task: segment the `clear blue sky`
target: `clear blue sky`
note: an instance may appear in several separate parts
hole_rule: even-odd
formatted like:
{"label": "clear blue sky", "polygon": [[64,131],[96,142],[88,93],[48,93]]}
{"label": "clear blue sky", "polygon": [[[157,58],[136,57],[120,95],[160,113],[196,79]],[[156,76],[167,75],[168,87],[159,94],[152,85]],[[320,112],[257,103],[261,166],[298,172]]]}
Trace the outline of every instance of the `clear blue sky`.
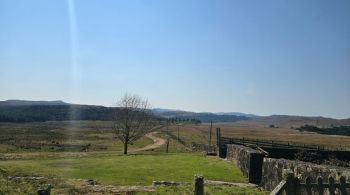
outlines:
{"label": "clear blue sky", "polygon": [[350,0],[273,0],[227,0],[200,0],[196,1],[184,0],[155,1],[151,0],[79,0],[75,1],[55,0],[0,0],[0,100],[13,99],[46,100],[55,100],[60,99],[68,102],[112,106],[125,92],[138,94],[149,99],[154,107],[171,108],[195,111],[237,111],[262,115],[285,114],[346,118],[350,117]]}

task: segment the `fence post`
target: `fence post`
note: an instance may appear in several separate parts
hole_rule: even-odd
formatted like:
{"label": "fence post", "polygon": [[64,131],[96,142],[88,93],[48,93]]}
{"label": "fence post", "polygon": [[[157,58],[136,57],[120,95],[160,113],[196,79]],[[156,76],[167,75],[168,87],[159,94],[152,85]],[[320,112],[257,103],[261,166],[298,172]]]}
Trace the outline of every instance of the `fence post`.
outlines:
{"label": "fence post", "polygon": [[286,190],[286,195],[293,195],[295,194],[294,183],[294,174],[291,169],[285,169],[283,173],[283,177],[285,178],[286,182],[286,187],[285,192]]}
{"label": "fence post", "polygon": [[306,191],[307,195],[312,195],[311,179],[310,177],[307,177],[305,182],[306,184]]}
{"label": "fence post", "polygon": [[340,179],[340,189],[341,195],[346,195],[347,194],[346,189],[346,180],[344,176],[341,176]]}
{"label": "fence post", "polygon": [[334,182],[335,184],[334,179],[334,178],[330,176],[328,179],[329,187],[329,194],[331,195],[335,195],[335,187]]}
{"label": "fence post", "polygon": [[221,145],[221,130],[222,129],[218,128],[218,137],[219,149]]}
{"label": "fence post", "polygon": [[318,177],[317,182],[317,188],[319,195],[323,195],[324,194],[324,190],[323,181],[322,177]]}
{"label": "fence post", "polygon": [[219,147],[219,128],[216,128],[216,132],[217,144]]}
{"label": "fence post", "polygon": [[199,175],[196,175],[195,177],[194,186],[195,184],[194,195],[204,195],[204,180],[203,176]]}
{"label": "fence post", "polygon": [[294,185],[295,195],[301,195],[300,181],[298,177],[294,177],[293,181],[294,183]]}
{"label": "fence post", "polygon": [[166,153],[168,153],[169,149],[169,137],[166,142]]}

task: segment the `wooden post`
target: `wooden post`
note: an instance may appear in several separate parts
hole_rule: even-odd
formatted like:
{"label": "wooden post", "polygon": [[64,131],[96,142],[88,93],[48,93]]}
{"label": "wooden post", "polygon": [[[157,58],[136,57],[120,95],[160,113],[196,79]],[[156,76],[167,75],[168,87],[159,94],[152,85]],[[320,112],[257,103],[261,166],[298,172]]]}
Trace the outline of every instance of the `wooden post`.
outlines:
{"label": "wooden post", "polygon": [[[208,147],[209,145],[209,150],[210,150],[211,146],[212,132],[212,119],[211,122],[209,133],[209,142]],[[209,152],[211,151],[209,151],[207,151]]]}
{"label": "wooden post", "polygon": [[169,147],[169,139],[168,137],[166,144],[166,153],[168,153],[169,149],[168,151]]}
{"label": "wooden post", "polygon": [[330,176],[328,180],[329,186],[329,194],[331,195],[335,195],[335,187],[334,182],[335,184],[334,178]]}
{"label": "wooden post", "polygon": [[217,143],[218,148],[219,146],[219,128],[216,128],[216,133]]}
{"label": "wooden post", "polygon": [[312,195],[311,179],[310,177],[307,177],[305,182],[306,184],[306,191],[307,195]]}
{"label": "wooden post", "polygon": [[318,177],[317,182],[317,190],[319,194],[319,195],[323,195],[324,193],[323,179],[320,177]]}
{"label": "wooden post", "polygon": [[340,179],[340,189],[341,195],[347,195],[346,188],[346,180],[344,176],[341,176]]}
{"label": "wooden post", "polygon": [[194,186],[195,184],[194,195],[204,195],[204,180],[203,176],[197,175],[195,177]]}
{"label": "wooden post", "polygon": [[179,136],[179,125],[177,125],[177,135],[178,143],[180,139]]}
{"label": "wooden post", "polygon": [[217,128],[218,136],[218,145],[220,149],[221,141],[221,129],[219,128]]}
{"label": "wooden post", "polygon": [[286,176],[287,177],[286,190],[286,195],[295,195],[294,182],[294,176],[293,172],[288,172]]}
{"label": "wooden post", "polygon": [[293,180],[294,184],[294,189],[295,195],[301,195],[301,191],[300,182],[299,178],[295,177]]}

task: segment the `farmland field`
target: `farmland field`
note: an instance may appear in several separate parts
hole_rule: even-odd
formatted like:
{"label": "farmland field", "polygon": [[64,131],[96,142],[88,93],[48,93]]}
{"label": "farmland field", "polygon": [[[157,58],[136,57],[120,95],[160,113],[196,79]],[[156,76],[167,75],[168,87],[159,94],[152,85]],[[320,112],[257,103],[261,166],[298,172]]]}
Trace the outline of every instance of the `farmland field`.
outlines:
{"label": "farmland field", "polygon": [[[115,139],[115,134],[111,128],[112,124],[108,122],[90,121],[76,121],[74,122],[55,122],[21,123],[0,123],[0,152],[4,152],[8,153],[15,152],[71,152],[94,151],[121,151],[122,147],[122,143]],[[138,148],[153,143],[151,139],[145,137],[132,144],[130,148]]]}
{"label": "farmland field", "polygon": [[[278,141],[293,142],[305,144],[313,144],[326,146],[333,147],[340,147],[350,148],[350,136],[330,135],[319,134],[310,132],[301,132],[295,129],[284,127],[276,128],[272,128],[261,125],[252,124],[245,122],[247,123],[214,123],[212,130],[212,143],[216,144],[216,133],[215,129],[219,127],[221,130],[221,136],[240,138],[260,139],[265,140],[273,140]],[[199,125],[186,125],[179,128],[180,129],[179,133],[181,139],[188,143],[193,142],[208,144],[210,124],[203,124]],[[177,134],[177,126],[173,126],[169,128],[169,132],[175,135]]]}
{"label": "farmland field", "polygon": [[[0,152],[5,153],[50,152],[81,152],[85,151],[92,152],[107,152],[112,151],[117,152],[122,150],[122,143],[115,138],[115,134],[111,128],[112,124],[110,122],[92,121],[77,121],[75,122],[53,122],[31,123],[0,123]],[[326,135],[308,132],[301,132],[295,129],[284,127],[276,128],[272,128],[261,125],[246,123],[214,123],[212,130],[212,144],[215,144],[216,140],[215,128],[220,127],[222,136],[241,138],[245,138],[296,142],[306,144],[318,144],[318,145],[350,147],[350,136]],[[160,129],[159,136],[170,140],[170,151],[186,151],[183,146],[185,144],[189,145],[193,142],[199,143],[208,144],[210,124],[193,125],[192,124],[171,125],[167,128]],[[152,143],[151,139],[145,137],[130,145],[130,149],[142,147]],[[179,141],[177,138],[179,133]],[[163,151],[164,145],[161,149]]]}
{"label": "farmland field", "polygon": [[[36,176],[44,177],[48,180],[54,180],[54,178],[66,181],[70,184],[75,184],[75,186],[63,185],[61,181],[53,192],[65,192],[71,188],[78,189],[82,182],[78,182],[83,180],[92,179],[103,185],[126,186],[132,186],[136,185],[149,186],[155,180],[165,181],[192,182],[194,175],[199,173],[205,176],[206,180],[220,180],[234,182],[241,182],[245,183],[246,181],[241,172],[232,164],[214,157],[208,157],[198,154],[176,154],[153,153],[149,154],[138,154],[126,156],[114,155],[108,155],[97,157],[69,158],[37,159],[27,160],[18,160],[0,161],[0,166],[17,176],[35,177]],[[250,192],[254,194],[264,194],[264,192],[254,188],[227,187],[213,186],[207,186],[209,192],[225,194],[225,191],[237,190],[243,192]],[[162,194],[174,194],[178,190],[184,190],[184,194],[192,192],[192,186],[186,187],[176,187],[179,189],[169,188],[156,188]]]}
{"label": "farmland field", "polygon": [[[216,157],[191,152],[189,147],[193,142],[207,144],[209,136],[209,124],[196,125],[192,124],[183,124],[171,125],[158,130],[158,137],[169,140],[169,148],[166,154],[166,144],[152,150],[133,152],[134,149],[142,148],[153,143],[150,138],[144,137],[130,146],[130,155],[122,155],[122,143],[115,139],[110,122],[92,121],[76,121],[72,122],[13,123],[0,123],[0,168],[3,173],[12,177],[42,177],[47,179],[46,183],[53,183],[56,187],[53,192],[66,194],[73,189],[82,194],[86,193],[86,186],[82,185],[82,181],[89,180],[97,181],[100,185],[125,186],[150,186],[153,180],[192,183],[195,174],[203,174],[206,180],[215,180],[233,182],[246,183],[246,179],[235,165],[230,162],[222,160]],[[271,128],[258,125],[214,123],[212,130],[212,143],[216,144],[215,128],[221,127],[222,136],[299,142],[309,144],[320,144],[332,146],[344,145],[349,148],[350,138],[345,136],[332,136],[301,132],[288,128]],[[211,194],[230,194],[230,192],[237,192],[237,194],[262,194],[267,193],[253,187],[221,186],[206,185],[206,193]],[[163,187],[156,187],[154,192],[144,191],[140,194],[175,194],[180,190],[184,194],[191,194],[194,186]],[[34,190],[41,185],[23,181],[24,188]],[[10,181],[10,185],[15,186],[19,183]],[[5,182],[3,175],[1,182]]]}
{"label": "farmland field", "polygon": [[[159,130],[158,136],[169,140],[169,153],[165,153],[166,145],[149,151],[133,152],[133,149],[140,148],[153,143],[151,139],[144,137],[130,146],[131,155],[121,155],[122,143],[116,140],[108,122],[90,121],[77,121],[75,122],[54,122],[32,123],[0,123],[0,130],[1,143],[0,148],[0,168],[3,173],[1,181],[8,184],[6,176],[23,178],[42,177],[47,181],[38,184],[31,181],[21,181],[21,184],[10,180],[9,184],[14,190],[18,187],[19,191],[4,189],[0,190],[15,194],[20,193],[30,193],[45,183],[53,183],[56,187],[53,192],[66,194],[70,190],[74,189],[83,194],[86,192],[86,187],[81,187],[82,181],[90,179],[96,181],[101,185],[126,186],[150,186],[153,180],[192,183],[195,174],[203,174],[206,180],[215,180],[233,182],[246,183],[246,179],[235,165],[230,162],[211,156],[206,156],[200,153],[191,153],[185,144],[178,142],[177,138],[163,130]],[[262,194],[266,193],[251,187],[241,187],[215,186],[209,185],[205,187],[209,194],[225,194],[229,191],[244,193]],[[163,187],[155,188],[156,192],[143,192],[143,194],[153,193],[168,194],[175,194],[179,189],[185,194],[192,194],[193,185],[167,188]]]}
{"label": "farmland field", "polygon": [[62,178],[93,179],[105,184],[118,185],[150,185],[154,180],[167,181],[192,182],[194,174],[202,174],[206,176],[206,179],[213,180],[219,180],[235,182],[245,182],[245,178],[236,167],[229,163],[214,157],[208,157],[198,154],[164,154],[158,153],[154,154],[138,154],[125,156],[117,155],[110,155],[95,157],[69,158],[41,159],[0,161],[0,167],[4,167],[18,173],[22,173],[25,175],[34,175],[39,173],[43,176],[58,176]]}

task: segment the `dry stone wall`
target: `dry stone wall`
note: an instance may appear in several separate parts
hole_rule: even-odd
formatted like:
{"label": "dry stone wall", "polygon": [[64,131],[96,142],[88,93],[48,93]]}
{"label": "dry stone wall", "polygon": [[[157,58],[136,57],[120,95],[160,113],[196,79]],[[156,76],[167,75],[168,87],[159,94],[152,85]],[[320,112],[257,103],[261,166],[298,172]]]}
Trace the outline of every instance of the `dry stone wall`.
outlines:
{"label": "dry stone wall", "polygon": [[262,174],[261,185],[267,190],[272,190],[282,181],[283,177],[283,169],[289,169],[295,173],[293,174],[301,180],[301,181],[305,181],[306,177],[310,176],[312,178],[312,182],[316,182],[317,177],[321,177],[327,180],[329,176],[332,176],[336,182],[340,182],[339,181],[340,176],[344,176],[349,183],[350,181],[350,170],[343,167],[328,166],[315,164],[313,163],[308,163],[294,160],[290,160],[269,158],[264,158],[262,165]]}
{"label": "dry stone wall", "polygon": [[284,170],[288,169],[292,171],[296,177],[298,177],[303,183],[307,177],[312,178],[312,182],[316,182],[317,177],[323,177],[326,182],[331,175],[334,178],[336,182],[339,182],[339,177],[344,176],[347,182],[350,182],[350,170],[349,168],[325,165],[321,165],[294,160],[290,160],[273,158],[266,158],[264,153],[258,150],[248,147],[240,145],[232,144],[228,144],[226,154],[227,159],[230,160],[235,161],[237,165],[243,173],[248,179],[248,182],[261,185],[264,189],[269,190],[273,190],[283,179],[283,174]]}
{"label": "dry stone wall", "polygon": [[248,177],[248,181],[251,183],[259,184],[261,180],[262,176],[262,164],[264,156],[264,154],[258,150],[243,146],[234,144],[228,144],[227,147],[227,159],[236,161],[238,167],[240,168],[244,175]]}

